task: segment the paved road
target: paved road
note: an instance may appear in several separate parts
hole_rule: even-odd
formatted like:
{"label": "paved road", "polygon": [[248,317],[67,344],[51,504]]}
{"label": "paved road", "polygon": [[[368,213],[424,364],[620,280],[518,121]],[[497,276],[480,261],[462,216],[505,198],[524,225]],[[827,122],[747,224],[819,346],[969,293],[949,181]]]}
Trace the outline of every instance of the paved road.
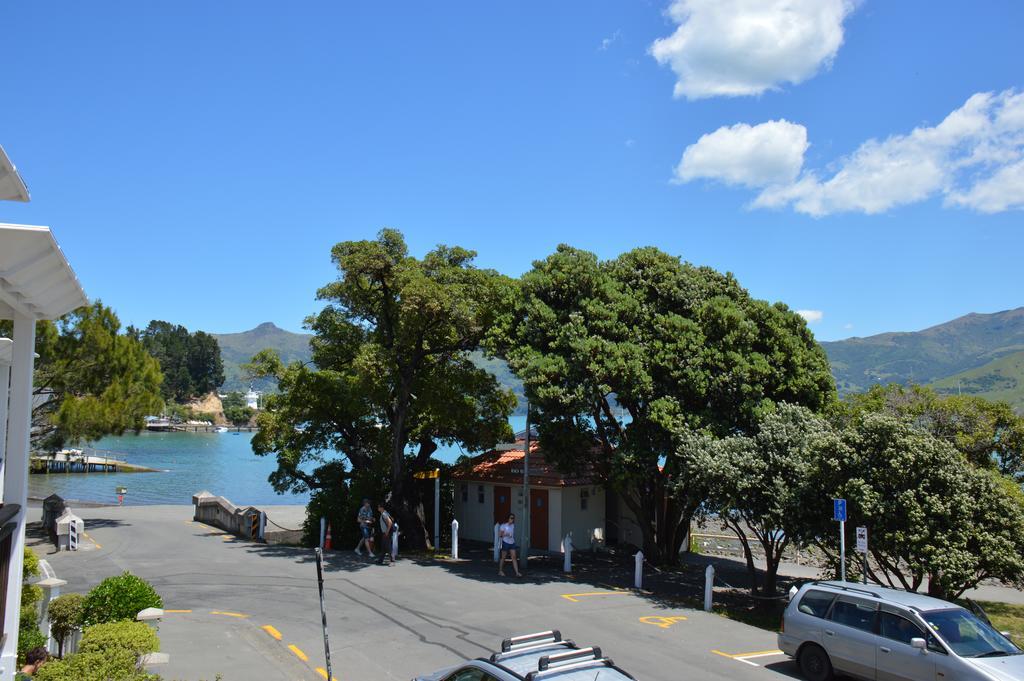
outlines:
{"label": "paved road", "polygon": [[[646,596],[549,575],[503,581],[476,565],[405,560],[383,568],[345,551],[330,554],[325,583],[335,678],[344,681],[402,680],[495,650],[504,636],[555,627],[581,644],[596,644],[641,681],[710,680],[779,681],[793,674],[792,664],[779,655],[743,656],[775,651],[774,634],[708,614],[674,606]],[[166,616],[160,628],[163,650],[171,655],[170,666],[159,670],[168,679],[196,681],[222,674],[224,680],[324,679],[324,653],[312,550],[258,545],[231,538],[214,528],[191,522],[191,506],[81,508],[90,542],[86,551],[45,555],[71,591],[84,592],[104,577],[127,569],[151,581],[165,599]]]}

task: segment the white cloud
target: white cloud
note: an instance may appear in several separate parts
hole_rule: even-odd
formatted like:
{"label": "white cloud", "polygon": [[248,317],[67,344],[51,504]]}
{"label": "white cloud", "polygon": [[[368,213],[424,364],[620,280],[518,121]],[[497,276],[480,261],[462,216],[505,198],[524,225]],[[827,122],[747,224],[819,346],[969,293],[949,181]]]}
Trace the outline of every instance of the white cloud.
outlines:
{"label": "white cloud", "polygon": [[805,319],[810,324],[816,323],[822,320],[824,315],[823,311],[817,310],[797,310],[796,313]]}
{"label": "white cloud", "polygon": [[846,330],[850,330],[854,328],[854,325],[851,323],[847,323],[842,327]]}
{"label": "white cloud", "polygon": [[602,39],[599,50],[604,51],[608,50],[621,36],[621,30],[617,30],[610,36]]}
{"label": "white cloud", "polygon": [[854,0],[673,0],[666,13],[678,26],[672,35],[655,41],[649,51],[660,64],[668,64],[678,76],[673,95],[693,99],[721,96],[757,95],[786,83],[798,84],[815,75],[821,67],[830,65],[843,41],[843,21],[854,8]]}
{"label": "white cloud", "polygon": [[[786,164],[777,165],[774,179],[766,165],[759,171],[742,167],[751,160],[720,144],[717,158],[705,158],[692,172],[682,173],[684,163],[676,173],[676,180],[685,182],[698,178],[711,178],[762,189],[751,205],[763,208],[791,207],[798,212],[818,217],[841,212],[879,213],[941,195],[946,206],[963,207],[987,213],[1024,208],[1024,93],[1008,90],[1001,93],[978,93],[936,125],[917,127],[908,134],[894,135],[884,140],[868,140],[847,157],[837,160],[834,173],[824,175],[815,169],[801,171],[804,159],[802,150],[798,160],[788,155]],[[775,121],[749,128],[762,131],[759,149],[782,148],[793,143],[793,134],[777,126]],[[760,181],[730,179],[721,168],[731,164],[742,166],[732,172],[734,178],[746,173]],[[700,146],[708,134],[683,153]],[[710,137],[741,126],[715,131]]]}
{"label": "white cloud", "polygon": [[742,124],[724,126],[713,132],[704,135],[694,144],[687,147],[675,172],[675,182],[687,182],[699,178],[719,180],[727,184],[762,187],[795,181],[801,169],[805,152],[808,146],[806,128],[785,120],[776,120],[753,126]]}

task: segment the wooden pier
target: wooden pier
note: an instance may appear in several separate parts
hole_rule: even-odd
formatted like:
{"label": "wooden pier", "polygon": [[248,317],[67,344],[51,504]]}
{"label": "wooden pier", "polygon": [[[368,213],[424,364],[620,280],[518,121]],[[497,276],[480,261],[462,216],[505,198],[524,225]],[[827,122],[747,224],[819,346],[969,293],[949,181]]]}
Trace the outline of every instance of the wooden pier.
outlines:
{"label": "wooden pier", "polygon": [[159,470],[137,465],[106,457],[86,454],[73,451],[64,451],[53,454],[45,455],[32,455],[30,463],[30,473],[88,473],[133,472],[159,472]]}
{"label": "wooden pier", "polygon": [[218,429],[225,428],[227,432],[254,432],[259,429],[254,426],[220,426],[207,424],[179,423],[174,423],[162,420],[160,421],[152,421],[146,424],[146,430],[156,432],[191,432],[198,433],[225,432]]}

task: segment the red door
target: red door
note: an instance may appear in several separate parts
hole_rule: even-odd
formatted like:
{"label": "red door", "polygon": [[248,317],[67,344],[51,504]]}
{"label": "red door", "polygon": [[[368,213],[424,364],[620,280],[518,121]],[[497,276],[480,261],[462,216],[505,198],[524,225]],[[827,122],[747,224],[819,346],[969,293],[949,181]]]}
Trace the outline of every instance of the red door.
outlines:
{"label": "red door", "polygon": [[494,523],[505,523],[511,513],[511,494],[510,487],[504,486],[494,486]]}
{"label": "red door", "polygon": [[532,549],[548,551],[548,489],[531,489],[530,530],[530,544]]}

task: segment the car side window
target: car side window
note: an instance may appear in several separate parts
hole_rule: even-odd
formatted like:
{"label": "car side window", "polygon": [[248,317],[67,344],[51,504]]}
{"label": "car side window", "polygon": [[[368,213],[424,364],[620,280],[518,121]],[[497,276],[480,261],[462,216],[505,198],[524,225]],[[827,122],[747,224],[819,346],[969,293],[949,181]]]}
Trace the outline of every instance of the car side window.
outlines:
{"label": "car side window", "polygon": [[865,631],[873,632],[876,610],[874,606],[866,603],[862,603],[840,597],[833,606],[830,618],[833,622]]}
{"label": "car side window", "polygon": [[831,604],[835,597],[835,594],[817,590],[810,589],[802,596],[797,608],[799,612],[821,618],[825,617]]}
{"label": "car side window", "polygon": [[910,646],[911,639],[916,638],[928,638],[925,633],[918,626],[908,619],[896,614],[887,612],[881,612],[879,617],[880,631],[881,636]]}
{"label": "car side window", "polygon": [[474,667],[466,667],[455,672],[444,679],[444,681],[499,681],[489,674],[487,674],[484,670]]}

